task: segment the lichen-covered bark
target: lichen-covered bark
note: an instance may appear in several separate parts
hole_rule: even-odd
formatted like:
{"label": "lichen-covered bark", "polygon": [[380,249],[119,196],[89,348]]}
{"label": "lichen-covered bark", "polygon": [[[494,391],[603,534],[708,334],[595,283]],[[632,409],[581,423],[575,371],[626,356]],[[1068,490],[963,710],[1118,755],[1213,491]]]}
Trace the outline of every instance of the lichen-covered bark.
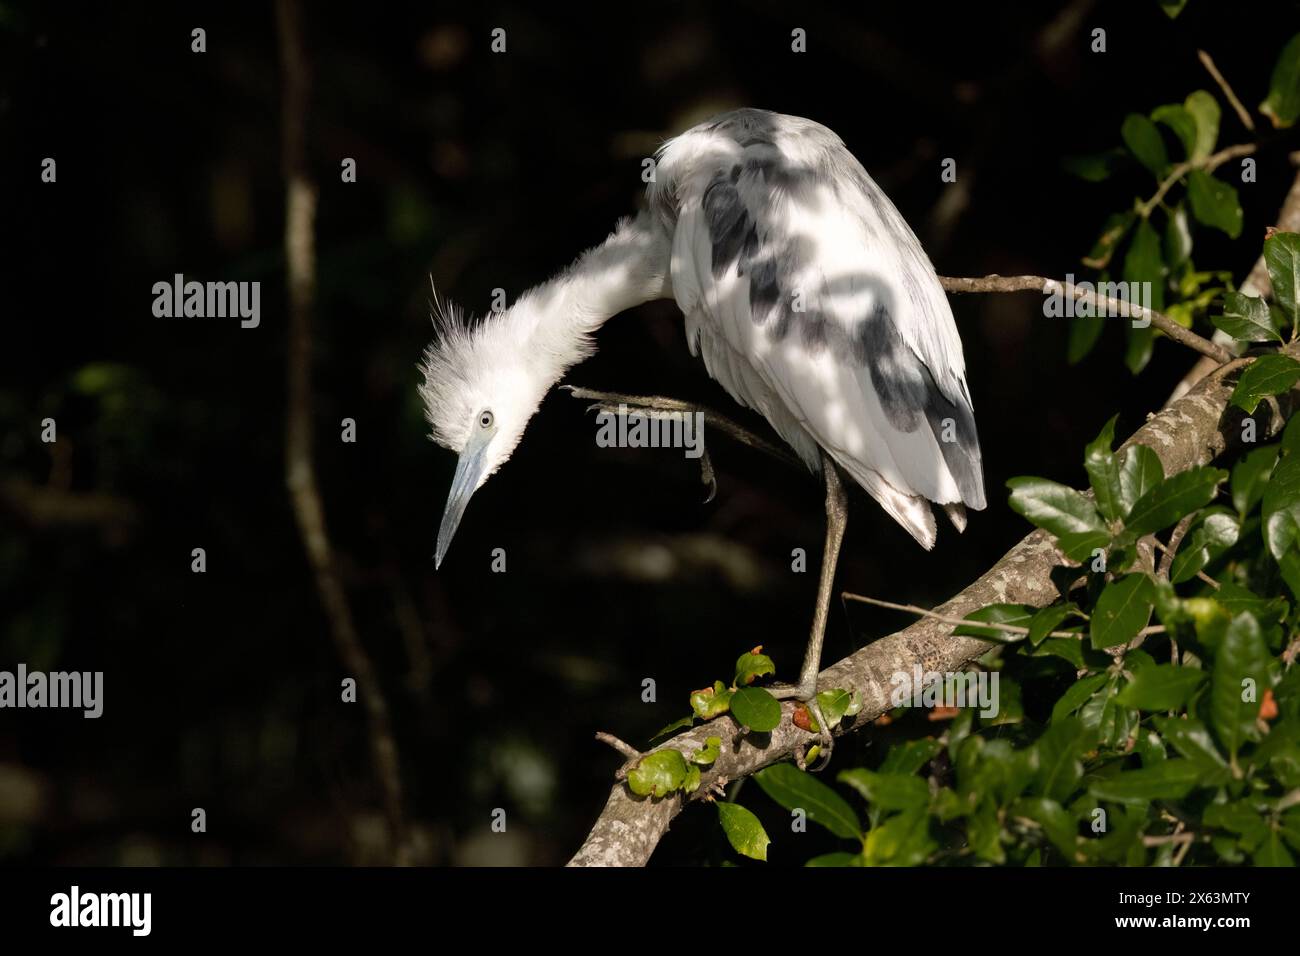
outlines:
{"label": "lichen-covered bark", "polygon": [[[950,671],[986,652],[992,645],[977,639],[953,636],[951,626],[923,618],[903,630],[877,640],[821,672],[820,686],[853,689],[862,695],[863,707],[857,716],[836,728],[837,734],[860,730],[889,708],[890,676],[920,663],[924,670]],[[1125,443],[1145,443],[1159,456],[1167,476],[1211,461],[1241,444],[1243,413],[1229,405],[1233,384],[1243,362],[1237,361],[1207,376],[1188,394],[1154,416]],[[575,866],[643,866],[685,802],[679,795],[659,800],[635,798],[622,783],[616,785],[587,839],[569,864]],[[961,616],[992,603],[1020,603],[1044,607],[1058,596],[1049,573],[1062,560],[1047,534],[1037,530],[1017,544],[984,575],[935,611],[945,616]],[[700,725],[661,744],[688,753],[703,746],[708,736],[723,737],[723,753],[705,775],[696,797],[704,795],[712,785],[746,776],[807,746],[814,736],[795,727],[790,718],[796,703],[785,701],[780,726],[769,735],[736,739],[737,725],[728,714]],[[1264,402],[1255,413],[1257,443],[1278,434],[1291,407],[1288,397],[1278,407]]]}

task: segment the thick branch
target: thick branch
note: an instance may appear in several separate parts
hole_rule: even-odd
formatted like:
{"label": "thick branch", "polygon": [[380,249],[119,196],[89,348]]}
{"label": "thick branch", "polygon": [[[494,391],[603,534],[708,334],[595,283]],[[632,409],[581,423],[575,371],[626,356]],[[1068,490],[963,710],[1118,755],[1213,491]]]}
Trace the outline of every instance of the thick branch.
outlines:
{"label": "thick branch", "polygon": [[[891,674],[910,673],[916,663],[929,671],[953,671],[995,645],[973,638],[952,636],[952,626],[928,616],[895,633],[878,640],[821,672],[820,687],[849,689],[860,694],[864,705],[857,716],[836,728],[837,734],[861,729],[890,708]],[[1242,412],[1228,405],[1239,363],[1208,375],[1191,393],[1153,417],[1126,442],[1148,445],[1159,457],[1167,475],[1210,462],[1235,446],[1240,439]],[[661,799],[637,799],[621,784],[614,786],[598,820],[570,866],[644,865],[684,803],[680,794]],[[1041,608],[1059,596],[1050,576],[1051,569],[1064,561],[1047,533],[1036,530],[1013,548],[983,576],[934,612],[946,618],[959,618],[992,603],[1022,603]],[[806,747],[815,737],[797,728],[790,719],[796,702],[785,701],[781,723],[760,747],[747,738],[728,746],[704,775],[697,794],[707,793],[721,780],[735,780],[793,755],[796,748]],[[673,748],[686,752],[703,747],[709,735],[732,741],[737,730],[734,720],[728,714],[698,725],[654,749]],[[1255,416],[1261,439],[1278,434],[1291,408],[1290,396],[1282,396],[1279,415],[1262,404]]]}
{"label": "thick branch", "polygon": [[302,35],[301,9],[297,0],[278,0],[277,9],[284,90],[283,111],[283,155],[287,185],[285,240],[289,303],[288,380],[285,467],[286,482],[298,527],[327,617],[332,638],[347,673],[355,679],[368,722],[371,751],[390,831],[395,862],[405,862],[406,843],[399,761],[386,702],[375,669],[358,635],[328,536],[323,508],[314,469],[312,446],[311,324],[315,293],[315,259],[314,230],[317,190],[306,161],[305,126],[310,90],[310,72]]}

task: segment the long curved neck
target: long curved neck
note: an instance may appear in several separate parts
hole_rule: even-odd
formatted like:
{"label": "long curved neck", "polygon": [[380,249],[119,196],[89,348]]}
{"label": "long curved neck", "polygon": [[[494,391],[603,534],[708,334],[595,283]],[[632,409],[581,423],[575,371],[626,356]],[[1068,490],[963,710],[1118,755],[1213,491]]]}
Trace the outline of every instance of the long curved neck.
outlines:
{"label": "long curved neck", "polygon": [[559,353],[571,348],[574,362],[590,352],[587,338],[614,315],[651,300],[671,296],[670,266],[672,241],[667,229],[650,213],[644,210],[638,216],[622,220],[606,241],[584,253],[571,266],[551,280],[524,293],[512,309],[528,325],[540,332],[533,344]]}

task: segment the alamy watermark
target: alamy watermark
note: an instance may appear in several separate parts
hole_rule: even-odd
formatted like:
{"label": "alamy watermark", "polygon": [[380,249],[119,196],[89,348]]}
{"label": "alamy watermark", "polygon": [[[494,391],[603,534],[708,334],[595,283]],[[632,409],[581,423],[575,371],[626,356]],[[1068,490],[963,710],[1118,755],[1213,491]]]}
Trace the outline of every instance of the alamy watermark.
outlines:
{"label": "alamy watermark", "polygon": [[171,282],[160,281],[153,284],[153,316],[161,318],[214,318],[239,317],[241,328],[256,328],[260,323],[260,281],[201,282],[185,280],[183,274],[176,273]]}
{"label": "alamy watermark", "polygon": [[890,700],[893,707],[961,708],[978,706],[980,716],[986,718],[995,717],[999,712],[999,672],[969,671],[946,672],[924,671],[918,663],[910,672],[898,671],[889,678],[892,685]]}
{"label": "alamy watermark", "polygon": [[54,672],[28,671],[25,663],[19,663],[15,672],[0,670],[0,708],[60,708],[83,709],[84,718],[99,718],[103,710],[103,672]]}
{"label": "alamy watermark", "polygon": [[1044,316],[1051,318],[1088,318],[1117,317],[1132,318],[1133,328],[1145,328],[1151,324],[1152,283],[1144,281],[1123,282],[1105,281],[1094,283],[1087,281],[1076,283],[1071,273],[1066,275],[1064,283],[1051,282],[1044,291],[1048,294],[1044,305]]}
{"label": "alamy watermark", "polygon": [[702,412],[668,411],[651,411],[640,409],[629,409],[626,404],[619,404],[617,412],[602,410],[597,416],[598,431],[596,441],[598,447],[645,448],[684,448],[685,457],[696,459],[702,457],[704,450],[703,440],[704,418]]}

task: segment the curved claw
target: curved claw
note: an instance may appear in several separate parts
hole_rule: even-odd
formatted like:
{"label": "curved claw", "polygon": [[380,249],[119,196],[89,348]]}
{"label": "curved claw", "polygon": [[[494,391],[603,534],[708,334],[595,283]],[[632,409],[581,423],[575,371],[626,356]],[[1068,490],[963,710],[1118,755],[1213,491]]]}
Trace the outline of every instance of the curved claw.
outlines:
{"label": "curved claw", "polygon": [[701,444],[701,480],[710,490],[703,504],[709,504],[714,498],[718,490],[718,484],[707,448]]}
{"label": "curved claw", "polygon": [[[816,765],[806,769],[810,772],[817,773],[825,769],[829,765],[833,750],[833,736],[827,733],[818,738],[816,746],[819,748]],[[801,762],[806,764],[806,755]]]}

